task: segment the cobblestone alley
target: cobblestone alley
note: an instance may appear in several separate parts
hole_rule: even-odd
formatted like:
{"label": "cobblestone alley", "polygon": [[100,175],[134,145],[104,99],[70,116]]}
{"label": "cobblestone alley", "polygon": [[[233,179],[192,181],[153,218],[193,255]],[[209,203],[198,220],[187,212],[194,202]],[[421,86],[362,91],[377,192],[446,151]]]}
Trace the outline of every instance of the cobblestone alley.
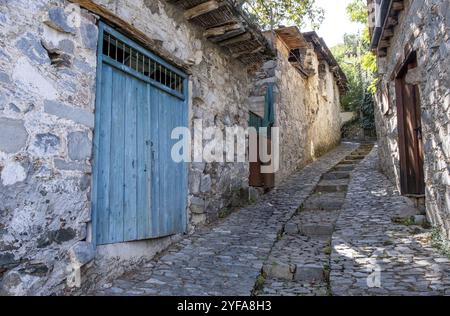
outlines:
{"label": "cobblestone alley", "polygon": [[[214,226],[206,227],[181,241],[152,261],[110,283],[104,284],[91,294],[102,295],[375,295],[383,294],[402,295],[450,295],[450,260],[430,245],[432,231],[419,224],[423,217],[417,209],[397,192],[392,185],[378,170],[377,146],[345,143],[335,150],[309,165],[254,205],[241,209]],[[404,221],[408,217],[414,218],[416,222]]]}

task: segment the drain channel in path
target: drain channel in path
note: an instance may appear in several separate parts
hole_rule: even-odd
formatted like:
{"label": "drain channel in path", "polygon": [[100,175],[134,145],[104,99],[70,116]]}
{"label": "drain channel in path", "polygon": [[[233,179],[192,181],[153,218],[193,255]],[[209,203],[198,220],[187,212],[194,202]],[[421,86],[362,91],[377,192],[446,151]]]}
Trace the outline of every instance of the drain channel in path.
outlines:
{"label": "drain channel in path", "polygon": [[366,157],[373,148],[373,144],[363,144],[328,172],[324,174],[313,192],[305,201],[293,217],[285,224],[283,233],[273,247],[269,257],[264,265],[262,273],[255,285],[255,295],[278,295],[282,296],[303,295],[330,295],[329,284],[329,274],[331,247],[331,238],[341,209],[345,201],[351,174],[356,165]]}

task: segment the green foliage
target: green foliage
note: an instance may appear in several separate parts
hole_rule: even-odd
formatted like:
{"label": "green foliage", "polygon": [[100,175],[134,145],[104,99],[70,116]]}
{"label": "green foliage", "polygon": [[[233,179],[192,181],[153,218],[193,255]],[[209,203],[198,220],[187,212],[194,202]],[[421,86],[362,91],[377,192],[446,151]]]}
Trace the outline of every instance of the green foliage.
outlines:
{"label": "green foliage", "polygon": [[375,55],[370,50],[370,38],[368,26],[368,13],[366,4],[364,0],[354,0],[347,8],[347,12],[351,21],[364,24],[366,27],[362,33],[354,34],[346,34],[344,37],[344,43],[331,49],[333,53],[348,79],[349,92],[341,98],[343,110],[357,112],[359,115],[358,121],[360,126],[366,130],[375,130],[374,117],[374,100],[373,95],[376,89],[376,80],[375,75],[377,71],[377,67]]}
{"label": "green foliage", "polygon": [[367,6],[365,2],[365,0],[353,0],[347,7],[347,13],[349,16],[351,21],[354,22],[358,22],[364,24],[368,23],[367,22],[368,14]]}
{"label": "green foliage", "polygon": [[300,27],[305,25],[306,22],[310,22],[315,28],[323,21],[324,13],[323,9],[316,6],[315,4],[315,0],[240,0],[241,4],[250,15],[265,30],[277,28],[281,24],[287,23],[290,24],[294,24]]}

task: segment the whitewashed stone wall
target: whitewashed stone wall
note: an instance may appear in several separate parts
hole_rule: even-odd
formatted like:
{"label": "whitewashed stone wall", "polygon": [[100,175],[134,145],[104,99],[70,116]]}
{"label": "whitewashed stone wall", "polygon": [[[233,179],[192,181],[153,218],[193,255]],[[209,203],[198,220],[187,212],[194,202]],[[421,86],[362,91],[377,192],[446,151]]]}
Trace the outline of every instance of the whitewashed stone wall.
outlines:
{"label": "whitewashed stone wall", "polygon": [[97,28],[93,17],[70,6],[63,1],[25,0],[6,1],[2,0],[0,4],[0,222],[0,290],[2,294],[20,294],[49,293],[49,288],[57,291],[65,288],[65,279],[70,272],[71,262],[68,256],[69,249],[83,249],[83,254],[88,257],[93,255],[93,248],[88,244],[80,242],[87,239],[87,224],[90,220],[90,164],[94,118]]}
{"label": "whitewashed stone wall", "polygon": [[[405,10],[402,12],[388,51],[387,57],[378,60],[381,77],[376,113],[376,120],[380,150],[381,168],[399,187],[399,161],[396,98],[395,93],[395,82],[389,79],[397,63],[404,59],[403,52],[406,44],[412,40],[413,47],[417,52],[421,81],[419,85],[422,115],[422,121],[425,155],[426,202],[428,217],[435,226],[441,227],[450,238],[450,86],[450,3],[446,0],[410,0],[405,2]],[[387,86],[389,90],[389,97],[382,97],[381,91],[387,91]]]}
{"label": "whitewashed stone wall", "polygon": [[326,63],[319,63],[318,57],[313,48],[307,49],[310,62],[310,68],[315,73],[306,79],[288,62],[289,52],[282,40],[271,35],[265,35],[274,43],[277,49],[277,59],[266,63],[256,75],[251,101],[252,110],[260,113],[263,108],[267,82],[274,82],[275,88],[276,126],[280,127],[280,169],[276,174],[276,182],[280,182],[295,171],[303,167],[309,162],[319,157],[333,148],[340,142],[341,136],[340,129],[341,125],[340,118],[340,99],[339,90],[334,76]]}

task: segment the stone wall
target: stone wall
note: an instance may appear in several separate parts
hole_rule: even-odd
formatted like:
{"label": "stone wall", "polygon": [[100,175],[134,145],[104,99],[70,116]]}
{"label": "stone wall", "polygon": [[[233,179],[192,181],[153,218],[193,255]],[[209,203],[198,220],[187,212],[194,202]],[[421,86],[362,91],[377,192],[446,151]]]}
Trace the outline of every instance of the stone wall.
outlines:
{"label": "stone wall", "polygon": [[277,59],[266,63],[255,76],[250,107],[256,114],[263,115],[264,97],[266,84],[271,82],[275,84],[276,126],[280,128],[280,169],[276,174],[276,182],[278,183],[297,170],[335,147],[340,141],[340,99],[339,90],[334,76],[325,62],[320,62],[317,55],[311,46],[305,53],[308,57],[311,76],[307,77],[302,75],[288,60],[289,50],[281,39],[271,34],[265,34],[277,49]]}
{"label": "stone wall", "polygon": [[378,60],[380,77],[380,87],[377,98],[376,119],[381,167],[386,175],[399,187],[399,160],[395,82],[389,79],[398,62],[403,60],[404,47],[409,43],[413,43],[413,49],[417,51],[418,65],[421,79],[419,84],[425,160],[426,202],[428,217],[435,226],[443,228],[449,238],[450,236],[450,86],[450,4],[447,0],[407,0],[405,4],[405,9],[401,14],[387,56]]}
{"label": "stone wall", "polygon": [[[63,289],[70,264],[68,252],[71,247],[87,238],[87,224],[90,220],[90,166],[92,135],[94,118],[97,29],[95,19],[89,14],[82,12],[62,1],[23,1],[0,1],[0,172],[0,277],[2,281],[1,294],[50,294],[49,289],[57,291]],[[86,247],[86,255],[92,255],[92,248]]]}
{"label": "stone wall", "polygon": [[[95,104],[96,52],[98,37],[97,21],[94,15],[63,0],[0,0],[0,175],[0,278],[2,294],[60,294],[71,286],[83,284],[87,288],[96,281],[122,273],[146,257],[150,257],[173,241],[176,237],[137,243],[129,243],[107,248],[98,247],[96,253],[89,241],[91,168],[91,159]],[[190,118],[203,120],[203,125],[224,127],[235,125],[247,127],[248,121],[247,105],[249,81],[245,67],[237,61],[233,60],[219,47],[204,40],[201,31],[185,21],[182,12],[163,1],[100,1],[96,1],[159,43],[169,55],[167,59],[177,59],[189,66],[191,99]],[[217,219],[221,211],[248,199],[248,164],[204,163],[192,163],[189,175],[189,230],[193,231],[196,225]],[[96,255],[96,261],[85,266]]]}

